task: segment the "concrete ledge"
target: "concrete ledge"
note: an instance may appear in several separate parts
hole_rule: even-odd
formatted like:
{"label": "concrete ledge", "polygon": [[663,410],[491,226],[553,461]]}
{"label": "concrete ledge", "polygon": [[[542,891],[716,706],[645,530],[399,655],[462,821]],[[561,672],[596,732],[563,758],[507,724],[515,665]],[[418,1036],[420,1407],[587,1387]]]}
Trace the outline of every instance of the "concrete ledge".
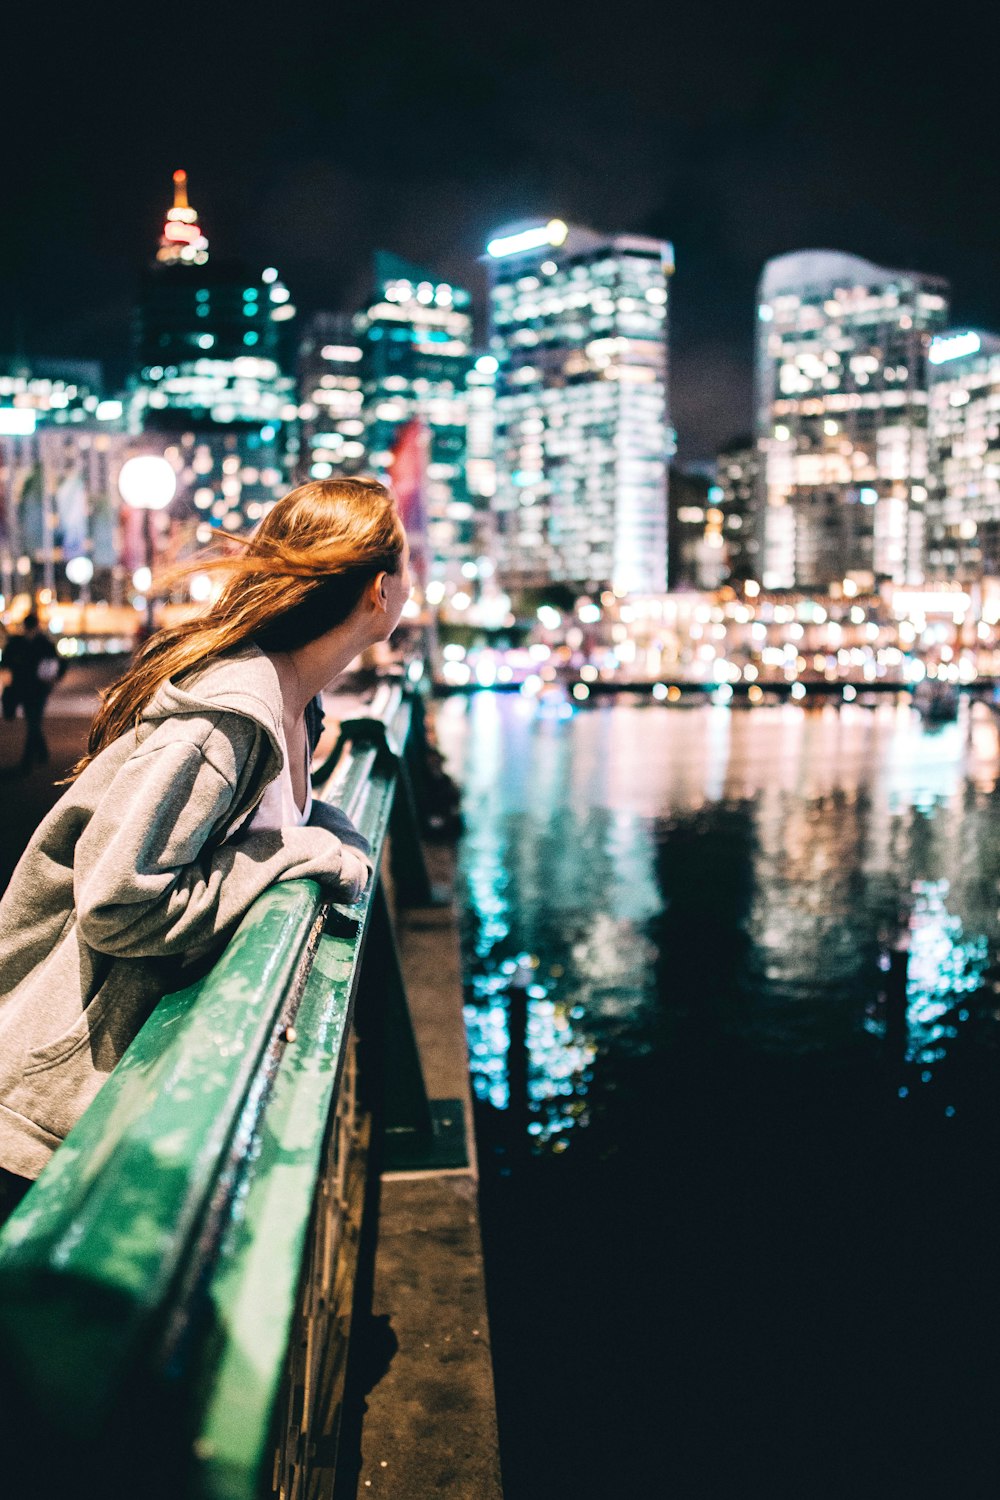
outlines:
{"label": "concrete ledge", "polygon": [[[370,1321],[358,1329],[360,1364],[369,1371],[360,1438],[360,1465],[356,1493],[363,1500],[417,1500],[442,1494],[454,1500],[502,1500],[493,1375],[478,1207],[476,1168],[458,936],[454,906],[403,909],[396,912],[396,931],[412,1020],[429,1098],[463,1101],[470,1165],[460,1170],[382,1174]],[[454,858],[452,849],[435,845],[424,849],[433,886],[453,888]]]}
{"label": "concrete ledge", "polygon": [[399,1344],[387,1370],[368,1396],[361,1438],[362,1458],[357,1494],[388,1500],[420,1500],[424,1496],[446,1495],[456,1500],[498,1500],[502,1493],[475,1181],[467,1174],[383,1178],[372,1312],[376,1319],[385,1320]]}

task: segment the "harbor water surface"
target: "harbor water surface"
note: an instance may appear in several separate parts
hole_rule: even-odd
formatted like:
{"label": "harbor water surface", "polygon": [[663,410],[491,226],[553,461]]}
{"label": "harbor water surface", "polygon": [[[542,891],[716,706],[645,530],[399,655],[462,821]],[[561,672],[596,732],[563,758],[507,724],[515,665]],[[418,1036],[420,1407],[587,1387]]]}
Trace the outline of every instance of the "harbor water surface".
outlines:
{"label": "harbor water surface", "polygon": [[904,697],[867,706],[667,707],[630,698],[579,708],[484,692],[440,704],[437,733],[465,795],[459,890],[502,1451],[508,1500],[652,1492],[674,1496],[995,1495],[1000,1485],[1000,1218],[996,1211],[1000,1149],[1000,761],[996,723],[986,707],[963,704],[958,722],[925,727]]}

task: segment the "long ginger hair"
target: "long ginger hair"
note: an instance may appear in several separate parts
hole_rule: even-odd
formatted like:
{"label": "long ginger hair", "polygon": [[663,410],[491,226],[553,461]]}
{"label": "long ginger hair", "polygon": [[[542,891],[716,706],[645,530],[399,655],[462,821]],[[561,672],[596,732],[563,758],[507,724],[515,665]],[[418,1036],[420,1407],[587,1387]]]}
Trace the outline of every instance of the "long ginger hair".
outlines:
{"label": "long ginger hair", "polygon": [[156,632],[140,649],[127,673],[105,693],[90,730],[87,753],[74,768],[68,780],[76,778],[98,753],[134,726],[162,683],[252,639],[265,650],[284,651],[304,645],[346,620],[358,603],[367,584],[381,572],[397,573],[404,545],[404,531],[389,490],[372,479],[358,478],[314,481],[298,487],[279,500],[248,541],[237,540],[243,549],[240,553],[207,558],[203,555],[168,573],[166,583],[196,571],[221,572],[227,581],[208,613]]}

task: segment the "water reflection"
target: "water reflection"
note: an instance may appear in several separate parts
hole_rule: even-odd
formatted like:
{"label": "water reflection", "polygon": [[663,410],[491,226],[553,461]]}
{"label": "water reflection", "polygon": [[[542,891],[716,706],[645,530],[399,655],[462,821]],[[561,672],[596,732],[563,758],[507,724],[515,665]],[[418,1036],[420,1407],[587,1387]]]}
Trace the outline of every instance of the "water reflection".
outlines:
{"label": "water reflection", "polygon": [[[760,1053],[809,1055],[885,1045],[885,954],[889,944],[907,943],[905,1066],[930,1076],[947,1058],[971,1009],[992,1018],[995,997],[986,977],[997,956],[1000,843],[994,798],[999,749],[994,721],[981,710],[933,730],[924,726],[905,701],[840,707],[666,708],[628,700],[555,717],[520,698],[481,693],[445,702],[438,717],[441,741],[463,783],[466,829],[461,856],[468,1031],[475,1093],[527,1133],[535,1152],[563,1151],[581,1126],[610,1127],[608,1097],[627,1058],[738,1041]],[[905,1098],[908,1082],[891,1084]]]}
{"label": "water reflection", "polygon": [[781,1496],[991,1494],[1000,1318],[991,1209],[1000,1154],[1000,969],[997,964],[1000,879],[996,727],[978,714],[928,732],[903,704],[727,709],[618,702],[542,719],[520,701],[482,695],[443,704],[438,729],[466,790],[459,882],[481,1176],[480,1192],[505,1485],[513,1495],[603,1500],[623,1492],[730,1497],[758,1488]]}
{"label": "water reflection", "polygon": [[963,1000],[979,991],[989,960],[989,940],[986,934],[965,935],[961,919],[947,909],[948,880],[914,882],[914,904],[909,924],[907,1002],[907,1061],[928,1065],[943,1061],[948,1055],[947,1043],[958,1036],[958,1025],[969,1019],[970,1010]]}

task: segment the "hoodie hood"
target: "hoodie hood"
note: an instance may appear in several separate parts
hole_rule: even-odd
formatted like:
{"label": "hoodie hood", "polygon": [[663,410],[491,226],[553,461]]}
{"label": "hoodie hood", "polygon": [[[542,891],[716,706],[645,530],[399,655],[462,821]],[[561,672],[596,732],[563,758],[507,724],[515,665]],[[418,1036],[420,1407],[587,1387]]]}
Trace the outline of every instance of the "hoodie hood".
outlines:
{"label": "hoodie hood", "polygon": [[282,731],[283,701],[277,672],[271,661],[256,645],[249,643],[221,656],[214,657],[183,675],[179,683],[169,679],[161,683],[141,716],[143,722],[152,726],[162,721],[180,716],[230,711],[251,719],[265,732],[279,759],[283,760],[283,740]]}

